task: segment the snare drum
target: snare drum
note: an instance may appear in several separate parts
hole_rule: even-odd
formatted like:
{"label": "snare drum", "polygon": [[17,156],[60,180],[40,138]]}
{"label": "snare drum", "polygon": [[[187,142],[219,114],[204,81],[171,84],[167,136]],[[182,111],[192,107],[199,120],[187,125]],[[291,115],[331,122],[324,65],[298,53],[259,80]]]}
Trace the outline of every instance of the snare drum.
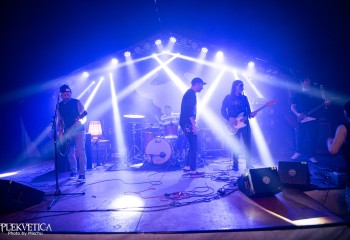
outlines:
{"label": "snare drum", "polygon": [[169,139],[179,138],[178,137],[178,128],[179,128],[178,124],[175,124],[171,123],[164,126],[164,138]]}
{"label": "snare drum", "polygon": [[172,153],[172,149],[171,145],[167,140],[162,138],[157,137],[148,142],[148,143],[145,149],[146,157],[148,161],[154,164],[163,164],[168,161]]}

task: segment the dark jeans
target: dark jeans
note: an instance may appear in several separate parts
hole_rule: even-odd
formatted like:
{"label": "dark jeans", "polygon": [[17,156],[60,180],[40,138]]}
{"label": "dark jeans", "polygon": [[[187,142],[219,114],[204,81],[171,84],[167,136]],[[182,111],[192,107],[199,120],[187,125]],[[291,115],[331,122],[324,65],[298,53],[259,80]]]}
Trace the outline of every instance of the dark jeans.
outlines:
{"label": "dark jeans", "polygon": [[300,123],[300,125],[299,126],[295,128],[296,144],[296,152],[301,153],[307,154],[311,156],[313,156],[315,153],[318,137],[318,127],[319,123],[316,121],[309,121],[311,122]]}
{"label": "dark jeans", "polygon": [[196,169],[196,163],[198,148],[198,136],[191,133],[189,133],[185,134],[189,144],[189,149],[188,153],[186,157],[185,166],[189,166],[191,171],[195,171]]}
{"label": "dark jeans", "polygon": [[[245,127],[238,130],[236,134],[233,136],[235,140],[236,143],[240,143],[241,142],[240,140],[242,136],[242,138],[244,145],[244,149],[246,164],[247,168],[251,166],[251,130],[249,125]],[[238,166],[238,161],[240,150],[240,144],[239,144],[234,148],[233,155],[233,162],[234,166]]]}

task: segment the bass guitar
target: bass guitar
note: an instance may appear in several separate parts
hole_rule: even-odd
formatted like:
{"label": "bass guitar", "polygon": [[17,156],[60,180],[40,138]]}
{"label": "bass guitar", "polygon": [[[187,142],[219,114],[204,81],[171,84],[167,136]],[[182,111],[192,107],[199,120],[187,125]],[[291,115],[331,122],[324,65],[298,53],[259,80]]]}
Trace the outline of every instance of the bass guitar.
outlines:
{"label": "bass guitar", "polygon": [[[69,144],[71,140],[71,138],[69,132],[69,131],[66,133],[64,133],[63,137],[59,142],[59,153],[63,156],[65,156],[68,149]],[[82,120],[86,120],[87,112],[85,111],[77,118],[78,122],[79,120],[83,125]]]}
{"label": "bass guitar", "polygon": [[[235,135],[239,129],[243,128],[247,126],[247,121],[249,116],[244,116],[244,114],[242,111],[236,118],[235,116],[236,121],[235,122],[237,123],[233,124],[231,122],[227,121],[227,126],[230,133],[230,134]],[[266,107],[268,107],[272,106],[277,103],[277,101],[276,99],[272,99],[274,100],[269,101],[263,105],[263,106],[256,110],[251,113],[255,114],[262,110]]]}
{"label": "bass guitar", "polygon": [[316,118],[314,117],[310,117],[310,115],[318,110],[324,106],[328,106],[329,105],[331,101],[328,99],[326,99],[323,103],[319,105],[307,112],[302,114],[300,117],[296,117],[296,116],[291,110],[287,111],[284,115],[284,119],[285,119],[289,126],[296,128],[300,126],[300,124],[316,120]]}

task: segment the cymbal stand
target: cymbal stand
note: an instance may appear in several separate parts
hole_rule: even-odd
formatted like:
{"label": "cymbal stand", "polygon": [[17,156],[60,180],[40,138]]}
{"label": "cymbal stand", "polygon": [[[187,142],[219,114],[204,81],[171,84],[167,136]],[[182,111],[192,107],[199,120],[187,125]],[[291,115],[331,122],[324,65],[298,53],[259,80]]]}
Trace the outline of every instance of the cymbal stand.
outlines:
{"label": "cymbal stand", "polygon": [[[129,156],[129,161],[132,160],[138,160],[143,161],[142,156],[141,150],[139,148],[136,144],[136,125],[134,122],[132,125],[132,136],[133,146],[131,148]],[[140,157],[141,154],[141,159]]]}

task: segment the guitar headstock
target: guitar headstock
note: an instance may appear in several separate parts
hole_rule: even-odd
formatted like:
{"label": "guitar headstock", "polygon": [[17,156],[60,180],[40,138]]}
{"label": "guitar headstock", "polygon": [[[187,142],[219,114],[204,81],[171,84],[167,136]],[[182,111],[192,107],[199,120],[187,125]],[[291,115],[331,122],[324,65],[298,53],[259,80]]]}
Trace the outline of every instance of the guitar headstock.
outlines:
{"label": "guitar headstock", "polygon": [[325,106],[329,106],[331,103],[331,99],[327,98],[325,98],[324,104]]}
{"label": "guitar headstock", "polygon": [[273,99],[269,101],[264,105],[268,106],[272,106],[276,104],[277,103],[277,99]]}

